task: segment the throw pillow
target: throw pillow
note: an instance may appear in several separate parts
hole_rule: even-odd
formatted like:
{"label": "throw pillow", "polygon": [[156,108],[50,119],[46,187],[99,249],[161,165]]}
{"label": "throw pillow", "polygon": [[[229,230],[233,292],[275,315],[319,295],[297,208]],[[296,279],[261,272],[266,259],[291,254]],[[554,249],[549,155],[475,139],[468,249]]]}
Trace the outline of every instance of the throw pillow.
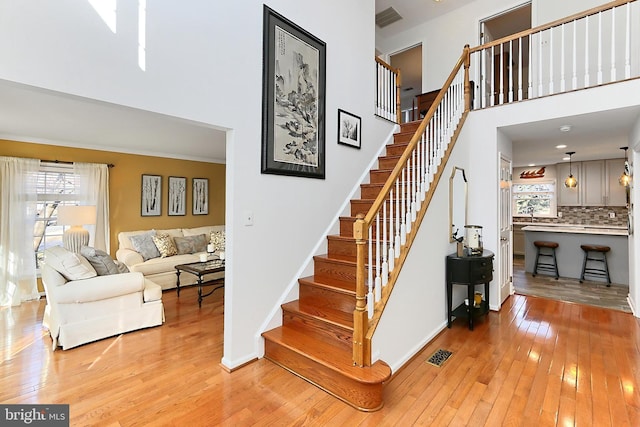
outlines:
{"label": "throw pillow", "polygon": [[200,235],[180,237],[175,237],[174,239],[175,245],[177,249],[178,254],[190,254],[200,252],[205,252],[207,248],[207,238],[205,234],[200,234]]}
{"label": "throw pillow", "polygon": [[120,273],[113,259],[104,251],[86,246],[82,246],[80,252],[81,255],[88,260],[99,276],[118,274]]}
{"label": "throw pillow", "polygon": [[213,250],[214,252],[223,251],[225,250],[225,231],[212,231],[210,237],[210,241],[213,246]]}
{"label": "throw pillow", "polygon": [[131,243],[137,253],[138,251],[145,261],[154,258],[161,257],[157,247],[154,242],[152,237],[156,235],[156,230],[150,230],[150,231],[140,234],[132,236],[130,238]]}
{"label": "throw pillow", "polygon": [[45,263],[47,264],[57,271],[68,280],[78,280],[91,278],[97,276],[97,273],[87,259],[80,255],[69,251],[60,246],[55,246],[45,250]]}
{"label": "throw pillow", "polygon": [[162,258],[177,255],[178,253],[177,249],[171,236],[167,234],[159,234],[152,237],[153,241],[155,244]]}

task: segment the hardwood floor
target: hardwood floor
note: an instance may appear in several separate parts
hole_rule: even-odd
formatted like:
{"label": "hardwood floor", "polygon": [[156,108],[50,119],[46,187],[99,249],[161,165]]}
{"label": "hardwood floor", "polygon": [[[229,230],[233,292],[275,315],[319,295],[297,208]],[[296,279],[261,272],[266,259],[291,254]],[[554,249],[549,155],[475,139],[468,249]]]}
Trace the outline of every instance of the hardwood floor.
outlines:
{"label": "hardwood floor", "polygon": [[[51,351],[51,341],[40,325],[45,301],[24,303],[21,307],[0,309],[1,344],[0,403],[70,403],[71,425],[136,426],[159,425],[188,426],[247,425],[312,426],[403,426],[413,425],[446,426],[550,425],[607,426],[640,425],[640,322],[631,315],[619,311],[519,295],[508,298],[501,310],[477,321],[475,331],[469,331],[462,320],[455,321],[394,376],[384,390],[385,406],[376,413],[361,413],[263,358],[230,374],[218,366],[222,356],[223,300],[221,291],[206,298],[198,310],[195,288],[186,288],[178,299],[173,291],[163,293],[167,322],[162,326],[121,335],[65,351]],[[425,362],[440,347],[454,353],[440,368]]]}
{"label": "hardwood floor", "polygon": [[619,310],[630,313],[632,312],[627,300],[629,292],[629,287],[613,283],[609,288],[604,281],[597,281],[585,280],[582,284],[576,279],[561,277],[557,280],[551,275],[543,273],[539,274],[534,277],[529,273],[525,273],[524,256],[514,256],[513,265],[513,281],[515,292],[519,294],[533,296],[556,299],[567,302],[572,302]]}

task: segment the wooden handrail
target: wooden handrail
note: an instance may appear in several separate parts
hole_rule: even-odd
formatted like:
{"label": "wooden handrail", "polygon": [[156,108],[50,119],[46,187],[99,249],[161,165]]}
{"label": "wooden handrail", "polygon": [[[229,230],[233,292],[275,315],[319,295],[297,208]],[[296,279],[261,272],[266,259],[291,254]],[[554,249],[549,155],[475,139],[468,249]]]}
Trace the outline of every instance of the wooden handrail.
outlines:
{"label": "wooden handrail", "polygon": [[514,40],[547,30],[575,20],[581,19],[625,4],[634,2],[637,0],[618,0],[580,12],[561,19],[556,20],[546,24],[498,39],[470,49],[470,54]]}
{"label": "wooden handrail", "polygon": [[[464,117],[469,112],[470,106],[469,68],[470,62],[469,46],[465,45],[461,55],[443,86],[416,131],[366,215],[359,214],[353,226],[354,237],[356,241],[357,258],[356,273],[356,306],[354,314],[353,354],[354,364],[361,366],[369,366],[371,362],[371,349],[370,344],[372,335],[375,330],[382,310],[376,310],[372,319],[368,318],[366,303],[366,246],[369,236],[369,228],[381,209],[391,190],[417,145],[428,124],[433,118],[439,105],[462,67],[464,67]],[[410,237],[407,246],[398,259],[399,262],[397,268],[387,284],[385,294],[382,298],[380,308],[384,308],[397,277],[397,273],[405,259],[407,250],[414,238]],[[427,208],[428,200],[420,213],[422,217]],[[413,230],[410,236],[415,236],[417,230]],[[441,169],[437,172],[441,175]]]}

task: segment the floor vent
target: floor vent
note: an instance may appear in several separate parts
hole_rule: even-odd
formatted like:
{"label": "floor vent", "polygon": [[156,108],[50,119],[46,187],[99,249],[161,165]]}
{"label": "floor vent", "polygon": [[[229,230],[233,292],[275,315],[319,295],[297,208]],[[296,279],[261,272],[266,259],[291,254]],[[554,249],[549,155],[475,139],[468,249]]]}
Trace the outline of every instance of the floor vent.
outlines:
{"label": "floor vent", "polygon": [[429,357],[426,362],[437,367],[441,367],[449,358],[453,353],[451,351],[440,349],[439,349]]}

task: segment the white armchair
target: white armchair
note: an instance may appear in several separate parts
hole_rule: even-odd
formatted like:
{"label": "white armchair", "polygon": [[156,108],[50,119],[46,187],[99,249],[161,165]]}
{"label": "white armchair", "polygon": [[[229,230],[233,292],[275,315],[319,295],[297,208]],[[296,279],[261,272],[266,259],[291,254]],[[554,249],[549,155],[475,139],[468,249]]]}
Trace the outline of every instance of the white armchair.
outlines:
{"label": "white armchair", "polygon": [[138,329],[160,325],[164,322],[164,311],[162,301],[162,290],[160,286],[145,278],[142,273],[136,272],[98,276],[76,280],[69,280],[45,261],[41,268],[41,275],[46,294],[47,303],[42,324],[49,330],[53,341],[52,346],[54,350],[60,345],[64,350],[86,343]]}

